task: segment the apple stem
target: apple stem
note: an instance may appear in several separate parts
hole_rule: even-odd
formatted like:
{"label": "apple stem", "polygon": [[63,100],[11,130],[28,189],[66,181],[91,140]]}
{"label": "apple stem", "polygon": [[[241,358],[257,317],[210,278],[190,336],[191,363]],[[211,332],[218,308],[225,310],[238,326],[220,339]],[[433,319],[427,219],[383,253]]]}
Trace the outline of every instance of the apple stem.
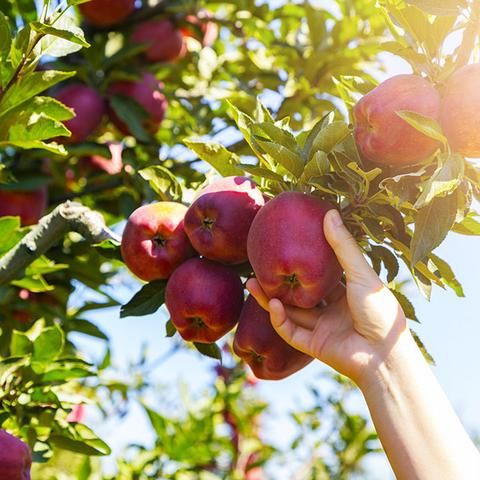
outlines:
{"label": "apple stem", "polygon": [[0,259],[0,285],[5,284],[17,278],[29,265],[55,245],[69,232],[78,232],[89,244],[98,244],[106,240],[111,240],[120,244],[121,238],[106,226],[103,216],[79,203],[68,201],[56,207],[50,214],[43,217],[39,222],[16,246]]}

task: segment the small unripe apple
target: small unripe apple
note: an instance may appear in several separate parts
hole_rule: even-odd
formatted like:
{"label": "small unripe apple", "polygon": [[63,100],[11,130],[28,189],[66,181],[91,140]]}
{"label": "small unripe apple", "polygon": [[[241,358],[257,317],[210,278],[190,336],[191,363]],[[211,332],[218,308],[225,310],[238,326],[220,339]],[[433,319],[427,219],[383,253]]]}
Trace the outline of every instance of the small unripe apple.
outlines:
{"label": "small unripe apple", "polygon": [[[141,78],[136,81],[121,81],[113,83],[109,89],[109,95],[119,95],[131,98],[139,104],[145,111],[147,115],[143,123],[143,127],[151,134],[155,134],[158,130],[164,118],[168,104],[166,97],[161,91],[162,87],[162,83],[157,80],[154,75],[148,73],[144,73]],[[126,123],[119,118],[110,107],[109,112],[110,118],[117,128],[125,135],[131,134]]]}
{"label": "small unripe apple", "polygon": [[29,447],[20,439],[10,434],[4,430],[0,430],[0,476],[1,480],[30,480],[31,476],[30,473],[32,461],[32,457]]}
{"label": "small unripe apple", "polygon": [[247,242],[248,234],[254,218],[265,202],[263,195],[254,182],[245,177],[227,177],[214,182],[203,190],[189,208],[185,218],[185,229],[193,246],[202,256],[218,262],[230,264],[240,264],[248,261],[247,250]]}
{"label": "small unripe apple", "polygon": [[20,217],[22,226],[28,226],[36,224],[42,216],[47,208],[48,198],[48,191],[46,186],[42,188],[30,191],[18,190],[0,189],[0,217],[9,216],[16,216]]}
{"label": "small unripe apple", "polygon": [[327,211],[333,208],[330,204],[316,197],[298,192],[284,192],[268,202],[258,213],[253,221],[248,237],[248,256],[258,281],[269,298],[276,298],[287,304],[304,308],[316,307],[338,284],[342,275],[342,270],[332,249],[326,240],[323,229],[324,218]]}
{"label": "small unripe apple", "polygon": [[131,38],[132,43],[137,44],[145,44],[147,47],[144,53],[146,59],[151,62],[163,62],[174,61],[184,56],[186,52],[186,48],[182,32],[169,20],[161,19],[154,19],[138,24],[132,33]]}
{"label": "small unripe apple", "polygon": [[93,1],[79,5],[79,8],[81,13],[87,22],[98,27],[109,27],[123,22],[135,9],[135,0],[91,0]]}
{"label": "small unripe apple", "polygon": [[314,359],[293,348],[280,337],[271,324],[269,313],[260,306],[253,296],[249,296],[244,304],[234,339],[234,352],[249,365],[256,377],[265,380],[281,380],[300,370]]}
{"label": "small unripe apple", "polygon": [[480,158],[480,64],[475,64],[464,66],[450,77],[445,86],[442,93],[441,125],[446,136],[453,150],[461,155],[472,158]]}
{"label": "small unripe apple", "polygon": [[439,146],[438,142],[415,129],[396,113],[403,111],[411,111],[438,121],[440,114],[440,95],[433,85],[424,78],[414,75],[398,75],[385,81],[361,99],[354,108],[355,128],[354,134],[358,148],[363,157],[372,162],[383,165],[398,166],[414,165],[427,159],[434,153]]}
{"label": "small unripe apple", "polygon": [[159,202],[140,207],[130,216],[122,236],[121,250],[123,259],[131,272],[141,279],[147,282],[162,279],[167,279],[178,266],[186,260],[194,255],[194,251],[184,231],[183,221],[187,207],[179,203],[171,202]]}
{"label": "small unripe apple", "polygon": [[73,144],[83,142],[96,130],[100,123],[105,112],[105,102],[101,95],[94,89],[86,85],[80,84],[70,84],[59,90],[55,96],[57,100],[74,110],[75,117],[65,122],[65,126],[71,131],[72,135],[69,137],[61,137],[60,142],[67,144]]}
{"label": "small unripe apple", "polygon": [[241,279],[236,272],[225,266],[206,259],[194,258],[185,262],[173,273],[168,282],[166,290],[165,302],[171,317],[172,322],[184,340],[203,343],[212,343],[221,338],[235,326],[238,320],[244,300],[244,291]]}

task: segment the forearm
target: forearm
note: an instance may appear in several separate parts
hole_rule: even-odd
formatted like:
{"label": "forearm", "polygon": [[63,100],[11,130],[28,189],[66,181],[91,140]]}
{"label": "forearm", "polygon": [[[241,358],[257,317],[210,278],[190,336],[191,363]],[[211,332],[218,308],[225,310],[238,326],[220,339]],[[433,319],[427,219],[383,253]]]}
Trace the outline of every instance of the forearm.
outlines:
{"label": "forearm", "polygon": [[431,370],[409,333],[405,333],[384,360],[373,366],[371,375],[360,386],[365,397],[380,439],[396,475],[399,480],[476,480],[480,478],[480,454],[468,436]]}

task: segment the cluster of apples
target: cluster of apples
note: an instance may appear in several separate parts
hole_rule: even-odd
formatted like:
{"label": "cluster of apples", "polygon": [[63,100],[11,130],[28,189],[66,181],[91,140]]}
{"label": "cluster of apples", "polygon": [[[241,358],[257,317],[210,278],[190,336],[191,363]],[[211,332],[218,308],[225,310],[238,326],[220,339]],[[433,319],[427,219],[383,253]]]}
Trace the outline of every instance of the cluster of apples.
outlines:
{"label": "cluster of apples", "polygon": [[[143,124],[144,129],[152,135],[157,132],[164,118],[168,105],[167,97],[162,93],[163,85],[152,74],[145,71],[138,80],[126,81],[117,81],[111,84],[107,92],[106,99],[95,89],[87,85],[79,83],[69,84],[58,91],[56,98],[75,110],[76,117],[65,124],[71,130],[72,136],[67,139],[65,143],[77,143],[85,141],[98,127],[104,115],[108,113],[110,119],[120,132],[126,135],[133,134],[123,120],[119,118],[109,104],[108,99],[113,95],[125,96],[137,102],[144,110],[146,114]],[[198,37],[197,32],[201,35],[200,40],[204,46],[212,46],[218,35],[218,25],[209,20],[208,12],[198,12],[203,18],[188,14],[180,27],[167,18],[155,18],[138,23],[133,28],[128,37],[129,44],[146,46],[142,54],[147,64],[163,62],[174,62],[186,55],[186,37]],[[86,22],[100,28],[109,28],[121,25],[135,10],[135,0],[93,0],[78,7]]]}
{"label": "cluster of apples", "polygon": [[[168,100],[162,91],[164,86],[149,71],[144,71],[137,80],[112,82],[104,96],[93,87],[77,81],[61,86],[55,94],[55,98],[75,111],[75,117],[64,124],[72,132],[71,136],[57,139],[57,141],[70,145],[85,142],[97,131],[105,115],[122,135],[133,135],[127,125],[115,112],[111,105],[111,96],[118,95],[129,98],[141,106],[146,115],[143,122],[143,128],[153,136],[157,133],[164,119],[168,106]],[[143,58],[146,64],[162,62],[174,62],[182,58],[186,53],[186,37],[195,37],[205,46],[211,46],[218,37],[218,25],[211,20],[211,15],[205,11],[201,11],[196,15],[188,15],[177,25],[167,18],[155,18],[134,24],[128,39],[130,44],[144,44]],[[48,202],[48,189],[43,187],[33,190],[17,189],[6,189],[2,187],[0,191],[0,216],[19,216],[24,226],[35,225],[47,209]],[[94,0],[79,5],[79,11],[87,24],[102,29],[123,28],[125,22],[136,10],[135,0]],[[85,171],[100,170],[112,175],[118,174],[124,169],[122,158],[122,145],[118,143],[109,143],[112,159],[96,156],[80,159]],[[66,181],[70,172],[66,172]]]}
{"label": "cluster of apples", "polygon": [[363,157],[373,163],[397,167],[414,165],[428,160],[440,147],[440,142],[418,131],[399,116],[397,112],[408,111],[417,113],[434,120],[440,125],[453,151],[469,158],[480,158],[480,64],[473,64],[462,67],[451,76],[444,85],[437,88],[426,79],[416,75],[399,75],[388,79],[361,99],[354,108],[356,142]]}
{"label": "cluster of apples", "polygon": [[340,282],[342,271],[332,250],[326,241],[323,230],[323,220],[326,213],[332,206],[317,197],[296,192],[285,192],[268,201],[253,181],[245,177],[227,177],[214,182],[200,192],[189,208],[180,203],[160,202],[140,207],[129,217],[122,239],[122,253],[125,263],[134,274],[145,281],[168,279],[165,298],[172,322],[185,341],[204,343],[214,343],[238,325],[234,339],[234,351],[249,364],[257,377],[264,379],[282,379],[301,369],[313,359],[291,347],[280,338],[270,323],[269,315],[250,295],[244,302],[244,288],[241,275],[246,278],[254,274],[268,296],[279,299],[289,305],[308,308],[318,305]]}

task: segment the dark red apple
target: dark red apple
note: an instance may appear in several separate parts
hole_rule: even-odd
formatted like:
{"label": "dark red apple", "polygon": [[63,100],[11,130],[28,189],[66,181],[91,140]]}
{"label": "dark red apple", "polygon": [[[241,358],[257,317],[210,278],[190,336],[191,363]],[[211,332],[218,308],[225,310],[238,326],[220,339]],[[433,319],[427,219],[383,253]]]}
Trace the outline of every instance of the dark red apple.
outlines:
{"label": "dark red apple", "polygon": [[194,248],[204,257],[227,264],[240,264],[247,261],[247,237],[253,220],[260,209],[265,203],[264,197],[254,182],[245,177],[227,177],[213,183],[203,190],[190,207],[185,218],[185,230]]}
{"label": "dark red apple", "polygon": [[57,100],[74,110],[75,114],[74,118],[65,122],[65,126],[71,131],[72,135],[69,137],[62,137],[58,140],[66,144],[73,144],[83,142],[96,130],[100,123],[105,112],[105,102],[101,95],[94,89],[86,85],[80,84],[70,84],[59,90],[55,96]]}
{"label": "dark red apple", "polygon": [[30,473],[32,461],[32,457],[29,447],[20,439],[10,434],[4,430],[0,430],[0,476],[1,480],[30,480],[31,476]]}
{"label": "dark red apple", "polygon": [[122,237],[121,250],[123,259],[131,272],[144,281],[150,281],[168,278],[177,267],[186,260],[194,255],[194,251],[184,231],[183,220],[187,209],[183,204],[172,202],[160,202],[139,207],[129,218]]}
{"label": "dark red apple", "polygon": [[398,75],[385,81],[361,99],[354,108],[355,128],[354,134],[359,151],[368,160],[381,165],[400,166],[413,165],[428,159],[439,148],[439,143],[435,140],[418,131],[399,116],[396,112],[405,111],[411,111],[438,121],[440,116],[440,95],[433,85],[424,78],[414,75]]}
{"label": "dark red apple", "polygon": [[287,304],[304,308],[316,307],[335,287],[341,279],[342,271],[334,253],[324,236],[323,223],[326,212],[333,208],[330,204],[313,196],[296,192],[284,192],[270,201],[259,211],[252,224],[248,238],[248,256],[258,281],[269,298],[276,298]]}
{"label": "dark red apple", "polygon": [[[109,89],[109,95],[119,95],[133,99],[143,108],[148,117],[144,120],[143,126],[149,133],[154,134],[157,132],[164,118],[168,104],[166,97],[161,91],[162,87],[162,83],[157,80],[154,75],[145,72],[140,79],[136,81],[120,81],[113,84]],[[110,107],[109,112],[112,121],[123,134],[127,135],[131,134],[127,125],[116,114]]]}
{"label": "dark red apple", "polygon": [[109,27],[123,22],[135,9],[135,0],[91,0],[93,1],[79,5],[79,8],[81,13],[87,22],[98,27]]}
{"label": "dark red apple", "polygon": [[451,76],[443,89],[442,96],[441,124],[446,135],[453,150],[467,157],[480,159],[480,64],[477,63],[463,67]]}
{"label": "dark red apple", "polygon": [[27,226],[36,224],[42,216],[47,208],[48,198],[48,189],[45,187],[39,189],[30,191],[4,189],[0,189],[0,217],[9,216],[17,216],[21,218],[21,222],[23,226]]}
{"label": "dark red apple", "polygon": [[237,324],[244,300],[244,291],[241,279],[237,273],[227,267],[206,259],[194,258],[185,262],[173,273],[168,282],[166,290],[166,305],[170,313],[172,322],[182,337],[187,341],[206,343],[215,342],[231,330]]}
{"label": "dark red apple", "polygon": [[265,380],[281,380],[295,373],[303,368],[314,359],[293,348],[278,335],[271,323],[269,313],[260,306],[253,296],[249,296],[246,301],[240,317],[233,344],[235,353],[249,365],[256,377]]}
{"label": "dark red apple", "polygon": [[154,19],[138,24],[134,29],[131,36],[131,42],[135,44],[143,44],[147,45],[144,55],[147,60],[151,62],[169,62],[177,60],[185,55],[186,48],[182,32],[169,20],[161,19]]}

